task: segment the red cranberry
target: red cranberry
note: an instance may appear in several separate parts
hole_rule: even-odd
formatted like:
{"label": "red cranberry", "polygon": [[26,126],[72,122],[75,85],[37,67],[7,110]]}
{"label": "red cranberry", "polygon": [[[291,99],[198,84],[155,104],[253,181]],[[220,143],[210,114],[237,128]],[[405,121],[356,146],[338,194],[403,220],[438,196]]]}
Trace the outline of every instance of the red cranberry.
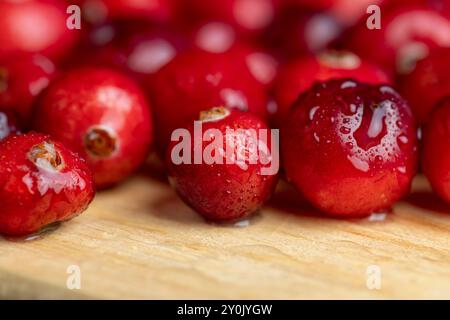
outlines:
{"label": "red cranberry", "polygon": [[222,53],[226,52],[236,45],[239,40],[238,35],[232,26],[228,24],[218,21],[208,21],[198,26],[195,27],[194,30],[190,36],[195,47],[197,47],[205,51],[213,53]]}
{"label": "red cranberry", "polygon": [[278,127],[284,122],[292,105],[300,94],[310,88],[315,81],[324,81],[336,78],[352,78],[359,81],[374,84],[391,83],[390,77],[382,70],[376,66],[362,60],[357,56],[349,52],[328,51],[320,55],[304,57],[293,61],[282,67],[275,82],[273,92],[277,105],[277,109],[273,117],[273,124]]}
{"label": "red cranberry", "polygon": [[282,57],[289,59],[295,58],[306,53],[318,53],[331,46],[340,36],[343,30],[342,26],[336,19],[336,18],[325,12],[311,11],[305,11],[303,7],[301,10],[289,9],[279,16],[265,35],[263,40],[266,45]]}
{"label": "red cranberry", "polygon": [[325,11],[330,14],[334,16],[346,26],[351,26],[355,24],[359,19],[363,17],[366,13],[367,8],[371,5],[379,5],[384,4],[387,0],[312,0],[287,0],[287,4],[299,6],[301,8],[308,8],[320,11]]}
{"label": "red cranberry", "polygon": [[0,63],[0,109],[10,110],[17,114],[23,124],[29,124],[31,115],[31,108],[36,98],[48,85],[54,77],[55,71],[55,66],[50,60],[40,55],[28,55],[19,59],[10,59],[4,63]]}
{"label": "red cranberry", "polygon": [[193,0],[179,0],[180,3],[179,10],[180,19],[194,24],[199,21],[216,20],[229,24],[241,34],[253,34],[261,31],[268,27],[274,19],[278,11],[280,0],[227,0],[215,1]]}
{"label": "red cranberry", "polygon": [[431,114],[429,121],[425,124],[423,135],[422,164],[422,169],[432,186],[434,191],[446,202],[450,203],[450,98],[448,97],[439,103]]}
{"label": "red cranberry", "polygon": [[78,30],[71,30],[67,28],[66,21],[68,14],[66,14],[67,4],[61,0],[37,0],[19,1],[8,0],[0,2],[0,62],[9,57],[16,58],[16,54],[31,53],[40,53],[52,59],[58,59],[63,57],[74,45],[78,37]]}
{"label": "red cranberry", "polygon": [[450,47],[450,16],[446,13],[431,9],[425,6],[414,5],[397,7],[382,14],[382,28],[371,30],[367,28],[365,19],[356,30],[350,41],[350,46],[358,54],[385,67],[403,74],[410,72],[413,68],[417,60],[426,56],[431,49],[439,47]]}
{"label": "red cranberry", "polygon": [[95,193],[91,173],[84,160],[64,147],[61,143],[46,135],[35,133],[31,133],[17,136],[13,135],[0,142],[0,157],[2,164],[0,168],[0,201],[2,205],[0,216],[0,234],[19,236],[33,233],[52,223],[68,220],[83,212],[92,200]]}
{"label": "red cranberry", "polygon": [[136,169],[146,158],[152,139],[152,126],[149,108],[139,88],[125,76],[107,69],[95,68],[85,68],[69,72],[54,81],[42,95],[35,110],[34,127],[38,130],[50,134],[84,157],[94,172],[94,179],[97,187],[106,187],[121,181]]}
{"label": "red cranberry", "polygon": [[173,130],[181,127],[185,124],[196,119],[200,111],[216,106],[224,106],[254,113],[267,119],[267,98],[261,84],[257,82],[247,69],[237,62],[234,54],[213,54],[198,50],[193,50],[178,56],[159,71],[148,85],[150,95],[154,108],[157,141],[160,151],[164,152]]}
{"label": "red cranberry", "polygon": [[[177,54],[185,50],[187,46],[184,39],[178,34],[166,28],[162,28],[146,23],[135,23],[131,24],[119,23],[114,24],[105,24],[95,28],[86,34],[86,39],[84,39],[84,45],[80,47],[75,58],[75,64],[99,66],[114,68],[124,72],[128,74],[138,81],[143,81],[144,78],[150,77],[165,65],[171,61]],[[74,64],[73,59],[67,63],[71,66]]]}
{"label": "red cranberry", "polygon": [[[240,219],[253,213],[270,197],[276,184],[278,168],[272,153],[279,151],[272,148],[272,139],[268,127],[259,119],[253,115],[221,107],[217,107],[200,113],[200,121],[196,124],[189,126],[181,142],[175,140],[181,136],[175,136],[167,151],[166,163],[169,174],[169,180],[184,201],[207,219],[219,221]],[[201,125],[199,140],[198,139],[196,125]],[[179,145],[187,142],[186,149],[180,149]],[[195,162],[199,153],[202,157],[201,161]],[[260,151],[263,156],[258,156]],[[263,168],[267,169],[266,173]]]}
{"label": "red cranberry", "polygon": [[4,139],[11,134],[19,134],[20,132],[19,126],[18,126],[16,118],[12,112],[8,110],[4,110],[0,109],[0,141]]}
{"label": "red cranberry", "polygon": [[193,32],[191,36],[194,46],[204,51],[212,53],[232,53],[236,55],[236,61],[242,61],[256,80],[269,89],[277,73],[279,63],[277,58],[266,50],[239,40],[232,27],[223,23],[209,21]]}
{"label": "red cranberry", "polygon": [[159,22],[167,22],[172,16],[172,0],[141,0],[137,1],[123,0],[71,0],[75,3],[82,6],[82,11],[84,16],[89,22],[98,24],[107,20],[122,19],[148,19]]}
{"label": "red cranberry", "polygon": [[412,73],[404,77],[401,82],[401,92],[409,102],[418,122],[423,124],[428,118],[434,105],[445,96],[450,94],[450,62],[449,58],[450,52],[450,48],[442,48],[432,52],[430,56],[418,62],[416,67]]}
{"label": "red cranberry", "polygon": [[301,96],[291,111],[281,134],[281,151],[287,177],[311,203],[328,214],[344,217],[362,216],[390,208],[393,203],[409,191],[411,181],[416,171],[416,130],[411,112],[407,103],[390,86],[376,86],[358,83],[348,79],[342,79],[316,84]]}

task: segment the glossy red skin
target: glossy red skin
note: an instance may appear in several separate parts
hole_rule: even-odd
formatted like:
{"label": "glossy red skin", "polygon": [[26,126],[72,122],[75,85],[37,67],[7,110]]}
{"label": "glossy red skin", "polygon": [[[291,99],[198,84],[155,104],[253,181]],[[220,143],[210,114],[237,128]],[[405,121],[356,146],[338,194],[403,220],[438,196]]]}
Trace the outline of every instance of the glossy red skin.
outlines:
{"label": "glossy red skin", "polygon": [[286,3],[293,6],[297,6],[301,8],[308,8],[322,11],[326,11],[333,15],[343,23],[348,26],[350,26],[357,22],[360,18],[364,16],[369,5],[379,5],[384,4],[387,0],[287,0]]}
{"label": "glossy red skin", "polygon": [[364,58],[368,59],[388,69],[403,74],[410,72],[413,67],[415,62],[428,54],[428,51],[441,47],[450,47],[450,16],[448,12],[435,10],[426,6],[417,5],[401,6],[391,10],[386,10],[382,15],[382,28],[378,30],[369,30],[366,26],[366,21],[364,20],[351,37],[348,46],[355,52]]}
{"label": "glossy red skin", "polygon": [[15,59],[10,59],[4,63],[0,63],[0,109],[9,110],[16,114],[23,125],[29,125],[31,118],[32,110],[32,106],[37,97],[48,85],[55,76],[55,66],[50,60],[40,55],[28,55]]}
{"label": "glossy red skin", "polygon": [[[0,199],[2,206],[0,213],[0,234],[12,236],[21,236],[33,233],[52,223],[69,220],[82,213],[93,199],[95,191],[91,172],[84,160],[47,135],[36,133],[30,133],[22,135],[9,137],[0,143],[0,157],[2,165],[0,171]],[[50,142],[55,146],[55,150],[60,154],[63,164],[61,169],[53,170],[38,166],[29,157],[29,153],[33,146],[38,145],[44,142]]]}
{"label": "glossy red skin", "polygon": [[243,111],[248,111],[257,115],[264,119],[267,119],[267,97],[261,84],[257,82],[244,65],[237,61],[233,54],[213,54],[198,50],[193,50],[179,55],[159,71],[155,75],[147,85],[153,108],[155,118],[156,134],[157,143],[160,151],[164,153],[173,130],[181,127],[197,118],[200,111],[213,107],[222,106]]}
{"label": "glossy red skin", "polygon": [[[277,174],[271,175],[260,175],[261,168],[270,165],[264,165],[259,161],[255,164],[248,164],[247,170],[242,169],[236,164],[226,164],[225,157],[222,164],[182,164],[176,165],[171,161],[171,151],[178,142],[171,142],[166,152],[166,164],[171,184],[186,203],[208,220],[219,221],[230,221],[243,218],[257,211],[272,194],[277,181]],[[253,115],[233,110],[227,117],[216,121],[202,122],[203,133],[210,129],[218,129],[227,140],[226,129],[268,129],[265,123]],[[194,137],[193,123],[187,127],[192,137]],[[237,146],[248,152],[248,147],[242,143]],[[193,155],[195,142],[191,139],[191,155]],[[201,149],[203,151],[210,142],[203,142]],[[272,152],[270,141],[270,135],[267,145]],[[226,150],[226,142],[224,142],[224,150]]]}
{"label": "glossy red skin", "polygon": [[264,35],[262,40],[270,50],[276,52],[280,57],[288,60],[297,58],[308,53],[318,53],[332,46],[339,38],[343,31],[343,26],[336,18],[327,12],[306,10],[303,8],[289,8],[281,13]]}
{"label": "glossy red skin", "polygon": [[158,27],[153,24],[134,22],[131,24],[122,23],[106,24],[96,27],[85,34],[83,44],[76,53],[73,58],[67,63],[70,68],[74,65],[83,65],[102,66],[116,69],[129,75],[140,82],[145,78],[149,78],[153,75],[182,51],[186,50],[187,44],[183,37],[178,33],[167,28]]}
{"label": "glossy red skin", "polygon": [[159,22],[166,22],[172,18],[173,10],[171,3],[174,0],[141,0],[137,1],[123,0],[98,0],[94,1],[88,0],[72,0],[72,3],[76,3],[82,7],[83,14],[87,20],[93,23],[100,23],[107,20],[122,19],[147,19]]}
{"label": "glossy red skin", "polygon": [[450,53],[450,48],[442,48],[432,52],[428,57],[418,62],[416,67],[412,73],[404,77],[401,82],[400,88],[403,95],[409,102],[418,123],[422,123],[426,122],[434,106],[444,97],[450,94],[450,61],[449,57]]}
{"label": "glossy red skin", "polygon": [[431,115],[423,130],[421,168],[428,179],[434,191],[446,202],[450,204],[450,99],[447,97],[436,106]]}
{"label": "glossy red skin", "polygon": [[69,14],[66,14],[67,4],[61,0],[30,0],[20,1],[6,0],[0,2],[0,61],[3,61],[9,57],[16,58],[18,54],[27,54],[38,53],[48,57],[53,60],[58,60],[65,56],[73,47],[76,43],[79,35],[79,30],[69,30],[66,25],[66,20]]}
{"label": "glossy red skin", "polygon": [[8,136],[12,134],[20,134],[21,130],[20,131],[19,126],[16,117],[11,111],[7,110],[2,110],[0,107],[0,141],[4,139]]}
{"label": "glossy red skin", "polygon": [[240,34],[252,36],[266,29],[272,23],[278,12],[281,0],[227,0],[215,1],[193,0],[178,0],[179,4],[178,9],[179,20],[186,20],[184,24],[195,24],[203,21],[212,20],[220,21],[230,25]]}
{"label": "glossy red skin", "polygon": [[[149,107],[141,91],[133,81],[121,74],[108,69],[96,68],[84,68],[71,71],[63,75],[54,81],[42,95],[35,109],[34,129],[47,133],[60,140],[68,147],[77,152],[86,159],[94,174],[94,179],[97,187],[104,188],[120,182],[133,172],[145,159],[153,140],[152,119]],[[115,151],[107,156],[96,156],[88,152],[84,142],[84,138],[89,129],[98,126],[103,127],[112,132],[116,139],[117,143]]]}
{"label": "glossy red skin", "polygon": [[215,21],[208,21],[196,29],[190,36],[192,44],[198,49],[212,53],[229,53],[234,54],[237,60],[243,62],[257,81],[263,85],[266,89],[270,88],[276,76],[278,70],[279,60],[272,54],[268,50],[241,40],[239,36],[234,32],[233,28],[229,25]]}
{"label": "glossy red skin", "polygon": [[[310,56],[303,57],[292,61],[281,67],[279,71],[273,87],[273,93],[277,106],[277,110],[272,116],[272,122],[274,126],[279,127],[285,120],[291,107],[300,94],[307,90],[317,81],[325,81],[333,79],[337,79],[352,78],[359,81],[371,84],[389,84],[392,82],[388,74],[378,67],[366,61],[362,60],[357,56],[351,53],[345,52],[335,52],[331,51],[324,55]],[[347,58],[351,59],[349,64],[344,63]],[[334,58],[331,62],[327,57]]]}
{"label": "glossy red skin", "polygon": [[[318,83],[301,96],[290,113],[286,124],[281,131],[281,153],[287,177],[314,206],[328,214],[339,217],[358,217],[388,209],[399,199],[409,191],[412,178],[416,172],[417,161],[416,130],[411,112],[407,103],[391,87],[359,84],[350,80],[333,80],[328,82]],[[373,109],[373,105],[378,105],[378,109]]]}

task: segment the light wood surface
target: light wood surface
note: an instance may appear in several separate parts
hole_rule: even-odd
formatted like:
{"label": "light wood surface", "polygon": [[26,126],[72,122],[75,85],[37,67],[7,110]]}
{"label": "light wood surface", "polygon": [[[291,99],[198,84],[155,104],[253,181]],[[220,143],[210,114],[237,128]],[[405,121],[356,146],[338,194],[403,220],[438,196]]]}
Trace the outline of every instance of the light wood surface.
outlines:
{"label": "light wood surface", "polygon": [[[264,208],[259,216],[250,220],[248,226],[220,226],[206,223],[179,200],[169,186],[162,181],[141,173],[115,189],[99,193],[89,210],[79,217],[33,241],[16,241],[0,240],[0,298],[7,298],[224,298],[248,299],[358,298],[450,298],[450,207],[443,204],[431,194],[423,176],[416,179],[412,195],[397,205],[384,221],[355,220],[349,221],[324,218],[302,202],[294,191],[282,184],[273,200]],[[66,285],[68,276],[67,268],[72,265],[79,265],[81,274],[81,289],[69,290]],[[368,290],[366,270],[371,266],[377,266],[381,272],[381,289]]]}

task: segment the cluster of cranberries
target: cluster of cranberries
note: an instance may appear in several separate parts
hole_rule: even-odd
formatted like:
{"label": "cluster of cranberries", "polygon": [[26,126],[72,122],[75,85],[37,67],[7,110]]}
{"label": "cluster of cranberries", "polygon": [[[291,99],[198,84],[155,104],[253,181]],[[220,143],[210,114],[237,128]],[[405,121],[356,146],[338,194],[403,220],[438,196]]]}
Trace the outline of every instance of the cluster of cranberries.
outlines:
{"label": "cluster of cranberries", "polygon": [[[438,195],[450,203],[450,6],[447,0],[376,1],[378,10],[367,10],[374,1],[360,0],[153,0],[149,1],[93,0],[2,0],[0,4],[0,203],[0,234],[23,235],[35,232],[50,224],[70,219],[85,210],[94,197],[95,190],[112,187],[127,178],[145,162],[151,151],[163,158],[170,182],[184,201],[208,220],[231,221],[249,216],[256,211],[272,196],[280,174],[294,185],[303,196],[324,213],[339,217],[360,217],[388,209],[408,192],[420,158],[423,171]],[[81,29],[69,27],[69,5],[81,8],[81,18]],[[373,29],[367,19],[381,19]],[[260,134],[270,132],[264,140]]]}

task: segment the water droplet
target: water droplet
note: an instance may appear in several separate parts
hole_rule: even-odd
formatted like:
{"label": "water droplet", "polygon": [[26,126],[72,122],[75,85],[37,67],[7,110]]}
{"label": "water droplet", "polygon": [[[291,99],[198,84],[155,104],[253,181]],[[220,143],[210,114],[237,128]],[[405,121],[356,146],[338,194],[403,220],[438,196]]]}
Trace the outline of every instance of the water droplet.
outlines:
{"label": "water droplet", "polygon": [[315,133],[314,131],[313,136],[316,142],[320,142],[320,138],[316,132]]}
{"label": "water droplet", "polygon": [[351,133],[351,129],[347,127],[341,127],[340,130],[341,133],[345,134],[349,134]]}
{"label": "water droplet", "polygon": [[312,121],[313,120],[316,113],[320,108],[319,106],[316,106],[312,108],[311,109],[309,113],[309,119]]}
{"label": "water droplet", "polygon": [[8,236],[2,237],[6,240],[14,242],[24,242],[33,241],[41,239],[47,235],[51,233],[60,227],[61,223],[62,222],[54,222],[44,227],[40,230],[32,234],[31,234],[24,236],[14,237],[16,236]]}
{"label": "water droplet", "polygon": [[370,167],[369,166],[368,162],[365,161],[356,156],[347,156],[348,159],[356,169],[361,171],[364,172],[368,172]]}
{"label": "water droplet", "polygon": [[384,211],[386,212],[375,212],[370,215],[367,219],[370,222],[382,222],[386,221],[387,218],[390,212],[388,211]]}
{"label": "water droplet", "polygon": [[398,137],[398,141],[403,144],[407,144],[409,141],[408,137],[404,135],[402,135]]}
{"label": "water droplet", "polygon": [[407,170],[405,166],[401,166],[396,169],[400,172],[400,173],[405,174]]}
{"label": "water droplet", "polygon": [[353,81],[346,81],[341,84],[341,89],[352,88],[352,87],[356,87],[358,85]]}

